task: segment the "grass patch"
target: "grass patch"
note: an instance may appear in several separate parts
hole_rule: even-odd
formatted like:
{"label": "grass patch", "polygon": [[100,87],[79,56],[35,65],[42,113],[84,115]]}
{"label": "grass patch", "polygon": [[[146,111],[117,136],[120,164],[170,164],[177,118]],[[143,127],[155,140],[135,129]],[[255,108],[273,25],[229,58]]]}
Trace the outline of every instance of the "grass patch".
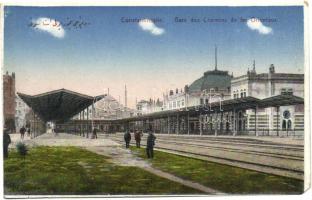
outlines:
{"label": "grass patch", "polygon": [[[295,179],[274,175],[268,174],[246,169],[200,160],[158,151],[154,151],[154,159],[150,160],[154,167],[175,175],[185,179],[194,181],[206,186],[228,193],[243,194],[284,194],[298,194],[303,193],[303,181]],[[135,147],[131,147],[131,150],[135,152],[139,156],[146,159],[145,148],[139,149]]]}
{"label": "grass patch", "polygon": [[80,148],[74,147],[37,147],[31,149],[25,160],[15,151],[11,151],[8,159],[4,160],[4,176],[5,194],[28,194],[53,195],[94,194],[197,194],[201,192],[157,176],[136,167],[131,167],[117,166],[107,161],[108,158]]}

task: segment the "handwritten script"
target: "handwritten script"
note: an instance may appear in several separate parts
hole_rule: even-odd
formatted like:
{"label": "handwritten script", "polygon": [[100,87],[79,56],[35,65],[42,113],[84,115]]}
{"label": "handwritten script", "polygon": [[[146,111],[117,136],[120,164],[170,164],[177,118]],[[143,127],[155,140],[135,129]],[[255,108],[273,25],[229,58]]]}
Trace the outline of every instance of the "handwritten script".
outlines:
{"label": "handwritten script", "polygon": [[62,27],[68,29],[68,30],[75,29],[81,29],[85,27],[90,25],[91,23],[84,20],[80,17],[78,18],[80,19],[73,19],[67,18],[66,20],[62,21],[58,21],[55,19],[46,18],[45,20],[39,20],[41,21],[31,19],[31,21],[28,25],[28,27],[31,27],[35,29],[39,29],[39,27],[43,26],[47,26],[54,27],[60,30]]}

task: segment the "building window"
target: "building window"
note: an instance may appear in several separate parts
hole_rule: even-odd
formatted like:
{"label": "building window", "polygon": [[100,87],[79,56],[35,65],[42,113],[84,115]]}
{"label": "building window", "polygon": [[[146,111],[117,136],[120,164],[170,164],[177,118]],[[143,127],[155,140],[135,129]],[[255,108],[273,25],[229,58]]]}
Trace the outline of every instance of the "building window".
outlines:
{"label": "building window", "polygon": [[179,109],[180,105],[180,101],[177,101],[177,106]]}
{"label": "building window", "polygon": [[204,103],[204,101],[202,97],[200,100],[200,105],[203,105]]}
{"label": "building window", "polygon": [[182,107],[184,107],[184,98],[181,102]]}
{"label": "building window", "polygon": [[291,88],[282,88],[281,91],[281,95],[293,95],[293,89]]}
{"label": "building window", "polygon": [[292,127],[292,123],[291,120],[288,120],[287,127],[289,129],[293,128]]}
{"label": "building window", "polygon": [[241,98],[245,97],[244,96],[243,92],[241,92]]}

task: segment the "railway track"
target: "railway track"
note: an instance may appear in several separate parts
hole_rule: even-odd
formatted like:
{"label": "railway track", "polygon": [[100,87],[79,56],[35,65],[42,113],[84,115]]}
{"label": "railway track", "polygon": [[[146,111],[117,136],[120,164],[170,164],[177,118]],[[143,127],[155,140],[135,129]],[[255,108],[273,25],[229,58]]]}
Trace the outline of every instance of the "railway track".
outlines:
{"label": "railway track", "polygon": [[[184,145],[203,148],[208,149],[212,149],[223,150],[229,152],[237,152],[246,154],[259,155],[269,156],[279,158],[284,158],[292,160],[297,160],[302,161],[304,160],[303,155],[303,149],[291,148],[285,147],[285,145],[268,146],[264,147],[260,145],[255,144],[251,146],[246,145],[242,146],[242,144],[235,144],[227,143],[225,144],[229,146],[221,146],[225,143],[221,142],[221,143],[212,142],[215,144],[211,144],[210,138],[209,141],[190,141],[189,139],[185,140],[181,138],[172,138],[175,139],[174,141],[167,139],[172,139],[170,138],[161,138],[157,137],[157,143],[160,144],[165,144]],[[116,137],[122,140],[122,136],[114,136]],[[249,147],[254,147],[252,148],[247,148]],[[144,142],[144,137],[143,140]],[[122,142],[124,141],[119,141]]]}
{"label": "railway track", "polygon": [[[253,140],[251,141],[247,139],[241,139],[241,140],[230,138],[232,139],[227,138],[223,138],[221,139],[209,137],[197,138],[188,138],[180,137],[182,138],[176,137],[175,136],[169,139],[178,139],[181,141],[190,141],[194,142],[199,141],[197,142],[209,141],[210,143],[225,144],[240,145],[249,146],[253,147],[254,146],[258,148],[262,148],[260,147],[266,148],[268,147],[277,149],[282,148],[286,150],[294,150],[303,151],[304,149],[303,145],[296,145],[290,144],[288,145],[270,142],[263,141],[259,140]],[[171,136],[164,136],[168,138]]]}
{"label": "railway track", "polygon": [[[290,177],[303,180],[303,148],[299,145],[289,145],[267,142],[269,143],[264,142],[257,144],[258,140],[254,140],[254,143],[244,141],[240,141],[236,139],[224,142],[225,138],[223,138],[219,141],[214,138],[204,138],[201,140],[194,138],[172,137],[168,136],[164,137],[159,135],[157,137],[155,149],[171,153],[219,163],[245,168],[268,173]],[[124,143],[123,134],[110,135],[108,136],[102,134],[98,137],[107,137],[117,142],[122,144]],[[141,143],[144,148],[146,141],[144,136]],[[130,144],[135,145],[134,136]]]}
{"label": "railway track", "polygon": [[[257,155],[261,155],[273,157],[278,158],[284,158],[292,160],[304,161],[303,156],[288,155],[279,153],[274,153],[264,152],[253,150],[248,150],[248,152],[246,152],[246,151],[234,148],[222,147],[217,147],[213,146],[190,143],[189,142],[188,146],[199,147],[206,149],[214,149],[221,150],[229,152],[237,152],[247,154]],[[163,140],[159,140],[159,142],[163,144],[163,143],[179,145],[183,145],[185,144],[184,142],[168,141]]]}

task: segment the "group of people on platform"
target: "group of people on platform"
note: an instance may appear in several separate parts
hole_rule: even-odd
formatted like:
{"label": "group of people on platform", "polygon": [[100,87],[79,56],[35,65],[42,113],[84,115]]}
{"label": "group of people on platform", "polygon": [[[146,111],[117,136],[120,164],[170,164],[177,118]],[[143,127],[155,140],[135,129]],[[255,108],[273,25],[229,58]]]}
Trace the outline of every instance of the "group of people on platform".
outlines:
{"label": "group of people on platform", "polygon": [[[156,137],[150,129],[148,132],[146,147],[146,154],[148,158],[152,158],[154,157],[154,153],[153,151],[155,144]],[[136,143],[136,147],[139,148],[140,148],[141,139],[143,136],[143,135],[142,131],[136,130],[134,132],[134,136]],[[124,139],[126,144],[126,148],[130,148],[131,134],[129,130],[127,130],[124,135]]]}

